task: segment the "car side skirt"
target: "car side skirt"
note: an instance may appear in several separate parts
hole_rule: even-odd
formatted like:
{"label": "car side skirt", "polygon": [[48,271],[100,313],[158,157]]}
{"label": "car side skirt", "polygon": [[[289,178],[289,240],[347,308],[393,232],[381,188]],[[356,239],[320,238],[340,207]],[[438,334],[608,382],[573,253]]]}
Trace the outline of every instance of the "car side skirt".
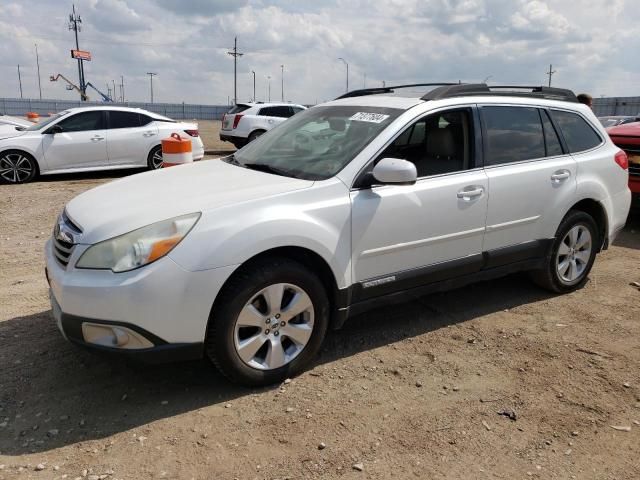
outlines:
{"label": "car side skirt", "polygon": [[497,278],[517,272],[544,268],[554,238],[526,242],[427,266],[398,272],[375,278],[364,280],[338,292],[338,303],[334,319],[334,328],[340,328],[349,316],[353,316],[384,305],[404,302],[414,298],[436,292],[454,289],[473,283]]}

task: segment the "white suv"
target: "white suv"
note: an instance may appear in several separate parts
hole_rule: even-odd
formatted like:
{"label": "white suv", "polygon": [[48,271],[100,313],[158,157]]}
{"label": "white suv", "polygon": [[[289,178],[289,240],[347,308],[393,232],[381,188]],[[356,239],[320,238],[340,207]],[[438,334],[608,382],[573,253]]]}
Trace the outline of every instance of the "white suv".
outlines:
{"label": "white suv", "polygon": [[382,95],[394,87],[353,92],[347,97],[306,110],[228,158],[137,175],[85,192],[69,202],[59,218],[45,252],[54,316],[63,335],[75,344],[159,361],[207,356],[233,381],[254,385],[280,381],[307,366],[320,347],[328,328],[339,328],[348,316],[387,302],[526,270],[539,284],[557,293],[570,292],[584,285],[597,253],[609,246],[626,221],[630,199],[626,155],[613,144],[591,110],[578,102],[571,91],[541,87],[506,94],[483,85],[438,86],[419,99]]}
{"label": "white suv", "polygon": [[307,108],[301,105],[284,103],[247,103],[245,104],[237,104],[228,112],[223,116],[220,134],[219,135],[221,140],[231,142],[236,148],[240,148],[299,112],[303,111]]}

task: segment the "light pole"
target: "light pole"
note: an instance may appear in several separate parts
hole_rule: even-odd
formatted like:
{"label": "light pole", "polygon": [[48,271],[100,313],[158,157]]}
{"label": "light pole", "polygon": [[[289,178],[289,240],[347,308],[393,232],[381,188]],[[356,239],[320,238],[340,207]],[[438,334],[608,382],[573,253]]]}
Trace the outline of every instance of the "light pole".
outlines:
{"label": "light pole", "polygon": [[42,97],[41,80],[40,76],[39,59],[37,43],[35,45],[36,58],[37,66],[38,81],[39,93],[39,98],[41,101]]}
{"label": "light pole", "polygon": [[284,102],[284,66],[282,63],[281,68],[281,101]]}
{"label": "light pole", "polygon": [[157,73],[153,72],[147,72],[147,76],[148,74],[150,77],[150,95],[152,105],[154,103],[153,90],[153,77],[157,75]]}
{"label": "light pole", "polygon": [[18,63],[17,68],[19,82],[20,96],[21,100],[23,97],[23,93],[21,79],[20,66]]}
{"label": "light pole", "polygon": [[267,76],[268,82],[268,102],[270,102],[270,93],[271,89],[270,88],[270,84],[271,76]]}
{"label": "light pole", "polygon": [[345,64],[346,68],[346,92],[350,91],[349,90],[349,65],[344,58],[340,57],[337,59],[341,61]]}
{"label": "light pole", "polygon": [[256,76],[255,71],[252,70],[251,72],[253,75],[253,101],[255,104],[256,100],[256,94],[255,90],[256,86]]}

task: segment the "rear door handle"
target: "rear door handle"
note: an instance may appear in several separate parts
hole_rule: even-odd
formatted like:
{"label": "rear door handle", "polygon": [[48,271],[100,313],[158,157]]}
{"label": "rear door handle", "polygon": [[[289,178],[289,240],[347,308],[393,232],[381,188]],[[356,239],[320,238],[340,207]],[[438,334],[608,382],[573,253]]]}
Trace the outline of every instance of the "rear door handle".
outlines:
{"label": "rear door handle", "polygon": [[466,201],[470,201],[475,198],[481,196],[484,192],[484,188],[480,187],[468,187],[464,189],[457,192],[457,197]]}
{"label": "rear door handle", "polygon": [[551,177],[552,182],[556,183],[560,183],[570,178],[571,174],[568,170],[561,170],[554,172]]}
{"label": "rear door handle", "polygon": [[99,141],[104,140],[104,137],[96,135],[97,136],[92,137],[91,140],[91,141],[95,142]]}
{"label": "rear door handle", "polygon": [[151,131],[146,131],[148,132],[144,132],[143,135],[145,137],[150,137],[155,135],[155,133]]}

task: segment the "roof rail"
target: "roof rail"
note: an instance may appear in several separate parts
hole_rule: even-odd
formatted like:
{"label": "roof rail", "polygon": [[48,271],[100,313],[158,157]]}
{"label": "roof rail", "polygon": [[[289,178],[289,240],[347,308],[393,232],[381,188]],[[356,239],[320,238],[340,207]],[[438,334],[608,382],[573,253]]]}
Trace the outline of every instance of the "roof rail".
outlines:
{"label": "roof rail", "polygon": [[568,89],[540,86],[519,86],[513,85],[491,86],[483,83],[481,84],[457,84],[435,88],[420,98],[423,100],[436,100],[440,99],[464,96],[476,96],[480,95],[491,96],[511,96],[540,98],[573,102],[579,102],[574,92]]}
{"label": "roof rail", "polygon": [[440,82],[438,83],[429,83],[411,84],[391,86],[369,88],[350,91],[336,98],[336,100],[340,99],[356,97],[370,95],[388,93],[393,93],[395,89],[407,88],[416,87],[435,87],[451,85],[459,85],[456,83],[446,83]]}

